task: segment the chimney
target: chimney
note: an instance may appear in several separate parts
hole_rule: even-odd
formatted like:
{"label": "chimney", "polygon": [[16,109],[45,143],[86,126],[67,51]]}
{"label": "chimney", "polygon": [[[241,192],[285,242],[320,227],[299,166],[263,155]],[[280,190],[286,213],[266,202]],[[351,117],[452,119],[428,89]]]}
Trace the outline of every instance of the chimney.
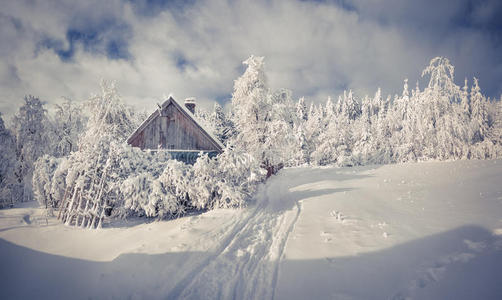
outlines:
{"label": "chimney", "polygon": [[196,102],[194,97],[190,97],[192,98],[186,98],[184,102],[185,107],[193,114],[195,114],[195,112]]}

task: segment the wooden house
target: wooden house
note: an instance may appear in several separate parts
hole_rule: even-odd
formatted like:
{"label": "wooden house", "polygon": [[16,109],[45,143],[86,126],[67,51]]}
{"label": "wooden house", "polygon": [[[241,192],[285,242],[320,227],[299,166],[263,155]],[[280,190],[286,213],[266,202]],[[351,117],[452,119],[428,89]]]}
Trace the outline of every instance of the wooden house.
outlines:
{"label": "wooden house", "polygon": [[127,143],[134,147],[138,147],[144,150],[157,151],[165,151],[169,152],[171,158],[179,160],[188,163],[194,163],[201,152],[214,156],[222,152],[223,147],[222,143],[207,130],[204,127],[194,116],[196,103],[194,99],[186,99],[184,105],[180,105],[175,99],[170,96],[158,109],[149,116],[128,139]]}

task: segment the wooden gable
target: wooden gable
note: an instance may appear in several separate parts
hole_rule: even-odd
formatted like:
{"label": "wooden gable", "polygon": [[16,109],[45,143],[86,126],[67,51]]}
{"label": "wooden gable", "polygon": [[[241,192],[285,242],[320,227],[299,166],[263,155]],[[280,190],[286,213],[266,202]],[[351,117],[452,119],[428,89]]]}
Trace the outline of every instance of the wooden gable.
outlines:
{"label": "wooden gable", "polygon": [[171,96],[147,119],[140,126],[127,141],[131,146],[146,149],[157,150],[162,149],[174,151],[189,151],[222,152],[223,145],[197,122],[192,114],[186,107],[182,106],[175,100]]}

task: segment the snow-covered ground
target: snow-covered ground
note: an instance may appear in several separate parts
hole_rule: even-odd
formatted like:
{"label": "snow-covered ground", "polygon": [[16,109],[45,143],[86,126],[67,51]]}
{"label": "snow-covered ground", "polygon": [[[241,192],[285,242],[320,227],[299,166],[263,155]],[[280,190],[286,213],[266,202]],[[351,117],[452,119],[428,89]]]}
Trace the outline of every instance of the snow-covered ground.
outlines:
{"label": "snow-covered ground", "polygon": [[115,223],[101,230],[89,230],[64,226],[32,204],[0,211],[0,290],[2,299],[36,298],[135,299],[165,298],[214,299],[459,299],[502,299],[502,160],[437,162],[348,168],[296,168],[284,170],[269,180],[256,197],[256,203],[245,209],[235,210],[215,210],[170,221],[143,223],[139,221]]}

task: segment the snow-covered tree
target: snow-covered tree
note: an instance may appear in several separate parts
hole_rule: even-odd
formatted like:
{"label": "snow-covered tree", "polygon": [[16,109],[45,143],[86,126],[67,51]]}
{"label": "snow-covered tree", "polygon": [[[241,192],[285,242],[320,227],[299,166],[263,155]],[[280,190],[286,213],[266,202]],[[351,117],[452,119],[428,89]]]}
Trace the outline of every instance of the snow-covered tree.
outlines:
{"label": "snow-covered tree", "polygon": [[70,99],[66,97],[61,105],[56,105],[56,111],[52,123],[52,134],[53,140],[52,151],[55,157],[60,157],[67,156],[73,151],[77,150],[78,139],[80,135],[85,129],[86,119],[82,112],[82,107],[76,104]]}
{"label": "snow-covered tree", "polygon": [[343,99],[341,106],[341,116],[346,118],[350,120],[354,120],[360,115],[361,111],[360,105],[359,103],[355,98],[351,90],[349,90],[348,95],[345,90],[344,92]]}
{"label": "snow-covered tree", "polygon": [[34,167],[33,180],[33,188],[34,196],[41,206],[47,209],[52,209],[58,207],[62,198],[64,189],[64,175],[57,171],[61,169],[59,168],[62,163],[66,162],[66,158],[56,158],[46,154],[37,160]]}
{"label": "snow-covered tree", "polygon": [[122,142],[130,135],[135,128],[135,123],[131,115],[131,111],[122,101],[114,82],[101,81],[101,94],[95,95],[88,100],[86,105],[91,114],[85,132],[79,142],[79,147],[86,147],[96,145],[96,141],[107,138]]}
{"label": "snow-covered tree", "polygon": [[309,144],[307,139],[305,130],[306,124],[308,120],[308,113],[304,98],[303,97],[298,100],[296,106],[296,110],[294,118],[293,132],[294,136],[292,157],[289,165],[298,166],[308,163],[310,154],[309,148]]}
{"label": "snow-covered tree", "polygon": [[351,149],[353,145],[353,130],[352,126],[356,116],[357,106],[352,103],[344,103],[353,101],[352,94],[350,93],[351,100],[347,98],[347,94],[345,91],[344,98],[339,97],[339,101],[335,109],[330,98],[327,99],[325,108],[320,121],[318,141],[316,148],[312,153],[312,161],[318,165],[326,165],[335,164],[340,166],[351,165],[354,163],[350,156]]}
{"label": "snow-covered tree", "polygon": [[328,97],[324,109],[324,113],[323,115],[325,119],[326,124],[332,121],[335,117],[335,107],[332,101],[331,97]]}
{"label": "snow-covered tree", "polygon": [[268,170],[269,175],[274,174],[285,162],[285,157],[284,150],[288,150],[289,144],[292,137],[292,133],[290,120],[284,119],[287,114],[284,110],[288,107],[289,96],[283,92],[272,94],[268,87],[266,77],[264,70],[264,57],[259,57],[251,56],[243,63],[248,66],[245,72],[240,78],[235,81],[234,90],[232,97],[233,121],[238,133],[235,139],[234,146],[240,149],[244,149],[254,157],[261,162],[263,167]]}
{"label": "snow-covered tree", "polygon": [[502,97],[501,95],[501,99],[497,101],[494,101],[493,124],[489,132],[488,131],[488,135],[493,142],[495,144],[499,147],[498,148],[502,149]]}
{"label": "snow-covered tree", "polygon": [[134,131],[134,123],[130,114],[130,110],[123,104],[114,84],[102,81],[102,93],[92,97],[87,104],[92,112],[85,132],[79,140],[78,151],[73,152],[69,158],[69,167],[66,178],[66,196],[61,203],[61,212],[60,216],[66,224],[73,224],[85,227],[101,227],[104,218],[112,213],[114,207],[123,205],[116,203],[122,200],[119,196],[119,181],[128,175],[121,167],[119,159],[124,140]]}
{"label": "snow-covered tree", "polygon": [[361,115],[356,121],[354,125],[355,139],[353,150],[354,161],[358,164],[366,164],[370,162],[372,157],[372,147],[371,120],[371,101],[368,96],[365,96],[362,101],[361,110]]}
{"label": "snow-covered tree", "polygon": [[302,97],[301,97],[298,102],[296,106],[296,117],[299,123],[305,122],[308,118],[308,113],[307,108],[305,103],[305,99]]}
{"label": "snow-covered tree", "polygon": [[296,147],[296,151],[293,151],[292,162],[291,160],[291,165],[296,166],[300,166],[306,164],[310,161],[309,152],[309,148],[304,128],[304,123],[295,126],[294,131],[294,143]]}
{"label": "snow-covered tree", "polygon": [[5,126],[3,118],[0,113],[0,208],[13,205],[13,203],[18,200],[14,198],[15,192],[19,189],[19,185],[14,175],[16,164],[16,145],[14,137],[11,133]]}
{"label": "snow-covered tree", "polygon": [[321,127],[323,123],[323,118],[322,109],[312,103],[311,104],[308,113],[308,119],[304,122],[304,126],[302,130],[305,137],[305,148],[307,160],[306,163],[315,163],[312,159],[312,155],[317,148],[318,148],[320,132],[321,132]]}
{"label": "snow-covered tree", "polygon": [[484,140],[488,127],[488,115],[486,102],[486,98],[482,95],[481,90],[479,86],[478,79],[474,76],[474,84],[471,90],[470,100],[471,102],[471,119],[474,132],[474,142],[479,142]]}
{"label": "snow-covered tree", "polygon": [[195,110],[195,114],[194,115],[198,122],[202,124],[208,130],[213,133],[216,133],[216,130],[215,125],[212,120],[212,115],[210,112],[203,108],[199,108]]}
{"label": "snow-covered tree", "polygon": [[15,196],[21,201],[28,201],[32,200],[32,179],[34,163],[37,159],[48,151],[47,126],[48,122],[45,109],[43,104],[39,98],[30,95],[25,97],[23,105],[13,119],[13,127],[16,139],[16,150],[17,160],[16,175],[19,183],[23,186],[21,194]]}
{"label": "snow-covered tree", "polygon": [[235,127],[232,121],[225,113],[222,106],[216,102],[213,107],[213,111],[210,117],[210,122],[214,129],[214,133],[219,140],[225,145],[229,139],[235,135]]}
{"label": "snow-covered tree", "polygon": [[264,58],[252,56],[242,63],[248,66],[244,74],[234,82],[234,92],[232,96],[232,106],[234,122],[237,130],[240,134],[245,133],[252,133],[251,135],[258,139],[257,134],[249,131],[260,128],[263,124],[269,110],[269,100],[270,94],[264,69]]}
{"label": "snow-covered tree", "polygon": [[463,89],[462,87],[461,98],[461,105],[462,111],[466,118],[470,118],[471,111],[470,104],[468,89],[468,85],[467,78],[465,78],[464,85]]}
{"label": "snow-covered tree", "polygon": [[454,97],[454,101],[458,100],[459,87],[454,83],[454,67],[447,58],[441,57],[436,57],[431,60],[429,65],[424,69],[422,73],[422,77],[429,75],[430,77],[428,85],[428,88],[434,90],[439,91],[444,94],[449,95]]}

